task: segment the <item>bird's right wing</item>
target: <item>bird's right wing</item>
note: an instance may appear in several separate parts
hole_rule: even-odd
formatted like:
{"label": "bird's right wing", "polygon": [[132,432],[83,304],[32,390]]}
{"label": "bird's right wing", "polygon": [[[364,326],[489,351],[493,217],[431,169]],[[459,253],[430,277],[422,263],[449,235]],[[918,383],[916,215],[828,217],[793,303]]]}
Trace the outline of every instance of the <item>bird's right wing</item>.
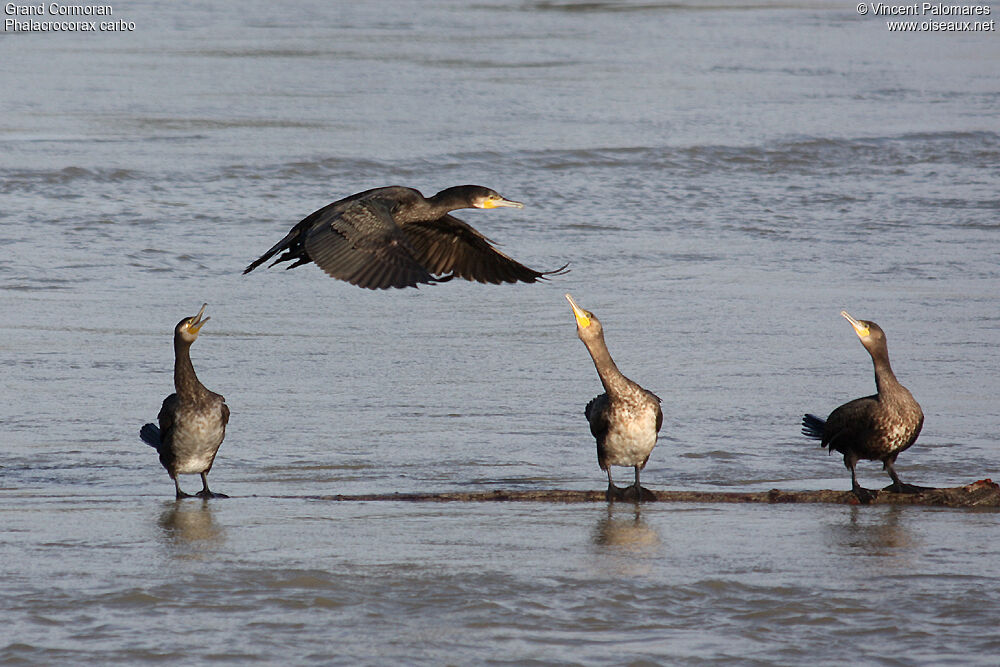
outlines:
{"label": "bird's right wing", "polygon": [[276,260],[271,266],[283,262],[295,260],[295,263],[285,268],[292,268],[308,262],[309,258],[303,251],[303,241],[310,231],[312,227],[324,224],[335,217],[357,200],[374,197],[383,194],[390,196],[399,196],[400,191],[409,190],[398,186],[371,189],[357,193],[331,203],[315,211],[296,224],[285,236],[260,257],[249,264],[243,271],[244,275],[252,271],[278,253],[284,251],[283,255]]}
{"label": "bird's right wing", "polygon": [[602,470],[608,470],[607,455],[605,442],[609,428],[607,417],[607,412],[609,405],[609,396],[605,392],[591,400],[587,405],[584,412],[590,426],[591,433],[595,437],[598,462]]}
{"label": "bird's right wing", "polygon": [[608,430],[608,424],[606,412],[609,405],[608,395],[606,393],[597,396],[589,402],[585,408],[585,416],[589,423],[592,434],[601,443]]}
{"label": "bird's right wing", "polygon": [[164,399],[160,410],[157,417],[160,429],[161,443],[170,443],[173,435],[174,418],[179,403],[179,399],[176,393],[172,393]]}
{"label": "bird's right wing", "polygon": [[417,260],[412,246],[393,220],[388,202],[377,198],[367,198],[352,202],[336,215],[309,230],[303,243],[310,258],[329,275],[361,287],[372,289],[400,288],[435,282],[434,278]]}

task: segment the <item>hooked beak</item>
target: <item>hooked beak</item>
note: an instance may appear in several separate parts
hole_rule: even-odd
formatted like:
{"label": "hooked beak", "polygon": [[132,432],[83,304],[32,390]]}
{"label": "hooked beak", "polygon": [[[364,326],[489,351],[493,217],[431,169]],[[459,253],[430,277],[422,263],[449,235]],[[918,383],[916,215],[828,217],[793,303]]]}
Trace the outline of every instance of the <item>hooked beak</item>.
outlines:
{"label": "hooked beak", "polygon": [[202,317],[207,306],[207,303],[204,303],[200,310],[191,323],[188,328],[188,331],[196,335],[202,327],[211,317]]}
{"label": "hooked beak", "polygon": [[591,322],[590,318],[587,313],[587,312],[580,308],[571,295],[567,293],[565,297],[572,307],[576,321],[579,327],[586,328],[590,326]]}
{"label": "hooked beak", "polygon": [[869,327],[860,321],[851,316],[846,310],[842,310],[840,314],[851,323],[857,335],[862,338],[868,336],[870,332]]}

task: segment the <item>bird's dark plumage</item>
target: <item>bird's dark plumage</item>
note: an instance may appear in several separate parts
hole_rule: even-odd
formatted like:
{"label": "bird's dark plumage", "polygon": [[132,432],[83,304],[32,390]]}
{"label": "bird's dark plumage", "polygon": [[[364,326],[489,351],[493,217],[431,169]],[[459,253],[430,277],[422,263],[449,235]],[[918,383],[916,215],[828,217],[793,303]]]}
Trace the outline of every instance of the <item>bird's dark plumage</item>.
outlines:
{"label": "bird's dark plumage", "polygon": [[[655,495],[640,485],[640,470],[645,467],[662,425],[662,414],[660,398],[627,378],[619,371],[607,350],[600,321],[590,312],[579,307],[568,293],[566,297],[572,307],[577,325],[578,335],[589,351],[606,392],[597,396],[588,403],[584,411],[597,445],[598,464],[608,475],[608,499],[655,500]],[[625,489],[620,489],[613,484],[611,465],[634,467],[635,483]]]}
{"label": "bird's dark plumage", "polygon": [[888,490],[913,493],[927,489],[902,483],[894,469],[895,458],[916,441],[923,424],[923,414],[919,405],[908,390],[899,383],[890,366],[885,334],[875,322],[854,319],[845,310],[840,314],[851,323],[862,343],[873,359],[877,391],[874,395],[853,400],[835,409],[826,420],[807,413],[802,420],[802,433],[808,437],[820,440],[822,446],[843,453],[845,466],[851,471],[853,492],[861,502],[866,503],[874,499],[877,493],[860,486],[856,478],[855,468],[858,460],[881,460],[893,483]]}
{"label": "bird's dark plumage", "polygon": [[200,474],[204,488],[195,495],[205,498],[227,496],[211,492],[208,487],[207,477],[224,437],[230,414],[224,397],[205,388],[198,379],[190,359],[190,348],[208,317],[201,319],[207,305],[203,305],[198,315],[180,320],[174,331],[175,362],[174,373],[175,392],[164,400],[158,416],[159,425],[147,423],[140,430],[140,438],[158,451],[160,462],[174,481],[177,498],[189,496],[181,490],[177,476],[181,474]]}
{"label": "bird's dark plumage", "polygon": [[526,267],[495,248],[489,239],[464,222],[450,215],[451,211],[467,208],[523,207],[520,203],[505,199],[494,191],[481,186],[467,185],[449,188],[427,199],[414,189],[398,186],[381,187],[355,194],[327,205],[303,219],[281,240],[244,270],[245,275],[279,253],[284,253],[272,263],[292,262],[287,269],[313,262],[329,275],[358,286],[373,289],[401,288],[446,281],[455,277],[486,283],[534,282],[565,271],[566,267],[548,272],[540,272]]}

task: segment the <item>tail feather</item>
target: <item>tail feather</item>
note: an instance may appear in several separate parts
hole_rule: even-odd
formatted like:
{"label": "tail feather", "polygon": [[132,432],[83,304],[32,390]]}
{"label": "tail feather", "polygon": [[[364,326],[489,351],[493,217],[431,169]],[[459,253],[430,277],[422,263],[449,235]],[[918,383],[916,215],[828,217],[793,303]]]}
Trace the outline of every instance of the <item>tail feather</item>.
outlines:
{"label": "tail feather", "polygon": [[805,414],[802,420],[802,434],[813,439],[822,440],[826,421],[812,414]]}
{"label": "tail feather", "polygon": [[141,439],[148,445],[157,449],[159,449],[161,442],[161,432],[159,427],[155,424],[151,423],[146,423],[141,429],[139,434]]}
{"label": "tail feather", "polygon": [[[243,272],[244,275],[250,272],[268,260],[279,252],[287,250],[293,246],[299,235],[300,229],[296,226],[280,241],[273,246],[260,257],[249,264]],[[287,256],[279,259],[275,263],[293,258],[296,254],[291,252],[286,254]]]}

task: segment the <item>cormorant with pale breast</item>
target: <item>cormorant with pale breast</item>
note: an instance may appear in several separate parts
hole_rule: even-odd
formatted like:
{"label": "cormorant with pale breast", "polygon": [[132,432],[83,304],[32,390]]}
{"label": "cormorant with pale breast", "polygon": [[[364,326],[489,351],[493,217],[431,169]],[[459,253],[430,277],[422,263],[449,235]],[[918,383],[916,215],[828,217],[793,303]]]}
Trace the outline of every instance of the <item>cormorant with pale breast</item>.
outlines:
{"label": "cormorant with pale breast", "polygon": [[[592,313],[581,308],[570,295],[566,294],[575,316],[578,335],[589,351],[606,392],[592,399],[585,408],[585,414],[597,444],[598,464],[608,475],[607,499],[644,500],[656,500],[655,494],[640,486],[640,471],[645,465],[655,445],[662,422],[661,401],[659,397],[627,378],[619,371],[606,346],[601,323]],[[634,467],[635,479],[633,486],[622,489],[613,484],[611,465]]]}
{"label": "cormorant with pale breast", "polygon": [[902,483],[894,469],[894,463],[898,455],[912,445],[919,435],[923,422],[922,410],[909,391],[897,379],[890,366],[885,333],[875,322],[856,319],[843,310],[840,314],[851,323],[862,344],[872,357],[877,391],[875,395],[855,399],[835,409],[825,421],[813,414],[806,414],[803,419],[802,434],[821,441],[821,446],[843,453],[845,466],[851,471],[853,492],[860,502],[869,503],[877,497],[878,492],[861,487],[856,478],[855,466],[858,460],[881,460],[893,483],[884,490],[903,493],[917,493],[929,489]]}
{"label": "cormorant with pale breast", "polygon": [[541,272],[528,268],[495,248],[492,241],[466,223],[451,215],[451,211],[467,208],[523,207],[522,203],[509,200],[483,186],[463,185],[446,189],[427,199],[414,189],[398,186],[376,188],[352,195],[319,209],[294,226],[285,237],[244,270],[245,275],[278,253],[283,252],[271,265],[292,260],[289,269],[314,261],[328,275],[361,287],[372,289],[401,288],[446,281],[455,277],[491,284],[523,282],[530,283],[564,271],[566,266],[551,272]]}
{"label": "cormorant with pale breast", "polygon": [[210,317],[201,318],[208,304],[204,304],[197,315],[182,319],[174,328],[174,378],[175,392],[164,400],[158,416],[159,425],[147,423],[140,430],[140,438],[158,451],[160,462],[174,481],[177,498],[191,497],[180,489],[178,474],[200,474],[204,488],[195,495],[202,498],[227,497],[209,490],[207,477],[224,437],[230,413],[224,397],[205,388],[196,375],[190,356],[190,347],[197,338],[200,330]]}

